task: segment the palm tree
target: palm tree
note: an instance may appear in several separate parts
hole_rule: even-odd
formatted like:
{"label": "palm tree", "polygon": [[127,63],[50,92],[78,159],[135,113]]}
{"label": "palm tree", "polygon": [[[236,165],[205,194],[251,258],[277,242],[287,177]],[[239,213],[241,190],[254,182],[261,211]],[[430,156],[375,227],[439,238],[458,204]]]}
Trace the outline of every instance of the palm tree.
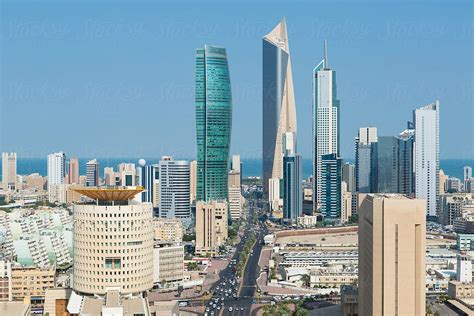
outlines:
{"label": "palm tree", "polygon": [[304,274],[301,278],[300,280],[303,282],[303,286],[308,287],[310,287],[311,283],[311,279],[309,275],[308,274]]}

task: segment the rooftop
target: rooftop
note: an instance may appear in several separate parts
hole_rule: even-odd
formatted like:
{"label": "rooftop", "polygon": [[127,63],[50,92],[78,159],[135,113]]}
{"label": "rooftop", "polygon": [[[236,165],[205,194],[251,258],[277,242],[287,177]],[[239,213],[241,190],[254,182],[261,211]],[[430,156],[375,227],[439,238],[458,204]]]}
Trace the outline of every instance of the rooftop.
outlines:
{"label": "rooftop", "polygon": [[90,198],[95,200],[104,201],[126,201],[134,198],[134,196],[144,190],[140,185],[136,187],[76,187],[72,188],[72,190]]}

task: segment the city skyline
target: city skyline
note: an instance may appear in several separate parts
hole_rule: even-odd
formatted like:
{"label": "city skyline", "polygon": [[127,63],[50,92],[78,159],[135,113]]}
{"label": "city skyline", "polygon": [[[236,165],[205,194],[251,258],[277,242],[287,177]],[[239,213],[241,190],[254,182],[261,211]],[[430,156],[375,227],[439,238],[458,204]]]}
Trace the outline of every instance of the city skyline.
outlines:
{"label": "city skyline", "polygon": [[[159,157],[167,153],[177,157],[195,157],[193,120],[193,49],[207,43],[226,47],[230,58],[235,106],[234,134],[231,153],[239,152],[243,158],[260,157],[261,88],[260,81],[261,36],[274,26],[275,22],[286,16],[291,44],[298,122],[302,131],[311,128],[311,69],[321,56],[323,39],[328,39],[330,63],[338,72],[338,97],[345,106],[341,118],[341,158],[353,158],[353,140],[360,126],[377,126],[381,136],[393,135],[402,130],[411,111],[437,98],[443,105],[442,126],[457,126],[458,129],[441,129],[440,138],[441,147],[440,158],[473,159],[472,146],[459,146],[459,142],[449,142],[459,133],[465,135],[464,144],[473,142],[469,121],[472,116],[471,65],[472,47],[464,39],[469,36],[469,3],[456,6],[440,3],[430,6],[421,4],[387,5],[378,8],[393,18],[390,23],[376,17],[370,22],[362,19],[373,13],[377,6],[356,8],[348,4],[353,10],[366,10],[361,20],[335,10],[327,4],[319,4],[324,14],[317,12],[312,16],[303,12],[304,6],[296,4],[290,8],[277,2],[274,15],[258,18],[264,5],[255,3],[255,12],[244,16],[239,9],[224,18],[208,13],[183,21],[190,13],[185,11],[183,18],[163,18],[163,14],[180,5],[164,4],[162,12],[148,8],[155,16],[134,7],[127,23],[103,9],[103,4],[98,4],[97,14],[87,19],[84,6],[73,12],[60,5],[55,7],[55,14],[47,13],[48,3],[37,10],[18,10],[15,4],[5,3],[3,13],[4,37],[2,81],[3,100],[0,138],[1,150],[17,152],[20,157],[42,157],[59,150],[82,157],[124,156]],[[126,129],[116,131],[121,139],[128,140],[127,146],[118,146],[113,140],[105,145],[93,139],[93,135],[106,132],[109,125],[126,120],[141,120],[143,136],[138,139],[130,136]],[[311,133],[298,133],[299,150],[305,158],[311,155]],[[67,127],[67,117],[73,114],[86,125],[63,134],[55,132]],[[16,133],[7,117],[21,117],[24,128]],[[451,68],[442,67],[438,61],[450,56],[451,52],[457,51],[456,59],[450,58]],[[443,16],[432,26],[430,19],[442,10]],[[338,14],[345,23],[337,24],[331,20]],[[91,52],[81,56],[77,55],[86,45]],[[185,28],[198,31],[191,40]],[[175,72],[169,72],[166,63],[176,66]],[[49,117],[55,120],[55,128],[48,126]],[[114,13],[128,7],[120,3]],[[441,40],[446,44],[430,49]],[[173,27],[177,33],[175,37],[169,35]],[[93,70],[93,79],[84,75]],[[38,133],[33,126],[43,126]],[[146,53],[135,51],[147,47]],[[78,62],[70,64],[70,57]],[[152,18],[159,20],[154,25]],[[448,34],[457,34],[452,39]]]}

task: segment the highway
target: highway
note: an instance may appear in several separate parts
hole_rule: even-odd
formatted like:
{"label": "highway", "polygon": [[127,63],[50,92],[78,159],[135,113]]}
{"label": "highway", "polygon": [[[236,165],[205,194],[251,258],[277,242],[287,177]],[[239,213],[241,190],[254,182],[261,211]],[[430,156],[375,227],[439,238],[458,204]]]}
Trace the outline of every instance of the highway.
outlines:
{"label": "highway", "polygon": [[[239,243],[235,246],[236,250],[231,260],[239,261],[242,250],[252,233],[256,235],[256,241],[253,247],[243,274],[243,276],[240,280],[235,277],[235,273],[232,270],[235,264],[230,263],[228,267],[219,273],[220,280],[214,284],[211,288],[212,297],[205,301],[206,311],[204,316],[227,315],[243,315],[241,316],[251,315],[251,308],[256,292],[256,280],[259,275],[259,270],[258,263],[263,242],[263,238],[267,231],[263,221],[257,217],[262,214],[254,200],[249,201],[247,220],[245,222],[244,233]],[[252,219],[254,215],[258,218],[256,226],[251,219]],[[239,293],[239,282],[241,279],[242,284]]]}

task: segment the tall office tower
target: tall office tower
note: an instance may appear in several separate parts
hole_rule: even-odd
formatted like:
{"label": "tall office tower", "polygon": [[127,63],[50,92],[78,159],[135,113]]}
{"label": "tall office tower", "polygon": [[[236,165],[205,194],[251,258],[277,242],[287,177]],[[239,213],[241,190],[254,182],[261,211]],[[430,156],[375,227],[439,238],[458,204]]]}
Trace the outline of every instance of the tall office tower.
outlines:
{"label": "tall office tower", "polygon": [[75,157],[73,157],[69,159],[68,166],[68,184],[79,184],[79,163],[77,158]]}
{"label": "tall office tower", "polygon": [[377,143],[374,144],[373,149],[374,168],[373,168],[371,192],[376,193],[398,193],[399,174],[398,170],[399,162],[398,157],[399,159],[398,141],[396,137],[390,136],[379,136]]}
{"label": "tall office tower", "polygon": [[196,234],[196,246],[195,251],[197,255],[208,256],[206,255],[215,256],[218,252],[219,246],[224,244],[228,237],[228,206],[227,202],[210,201],[208,202],[198,201],[196,204],[196,224],[195,228]]}
{"label": "tall office tower", "polygon": [[[339,158],[340,146],[340,102],[337,98],[336,72],[330,69],[328,64],[326,40],[324,43],[324,58],[313,70],[313,169],[313,173],[315,181],[313,181],[313,210],[317,210],[322,203],[324,193],[322,189],[323,184],[322,169],[322,155],[334,154]],[[339,182],[339,191],[340,189],[340,180]]]}
{"label": "tall office tower", "polygon": [[341,202],[342,196],[341,192],[342,172],[342,159],[337,156],[336,154],[321,155],[321,166],[320,170],[321,174],[321,202],[320,213],[326,218],[324,219],[333,220],[340,219],[341,215]]}
{"label": "tall office tower", "polygon": [[467,284],[472,283],[473,278],[472,275],[472,262],[470,254],[462,253],[457,255],[456,274],[456,280],[459,282],[465,283]]}
{"label": "tall office tower", "polygon": [[399,134],[397,139],[398,141],[398,193],[404,194],[410,197],[414,197],[414,171],[413,167],[414,161],[414,129],[408,128],[408,129]]}
{"label": "tall office tower", "polygon": [[242,214],[242,206],[241,183],[241,175],[239,171],[240,169],[240,161],[236,162],[234,161],[234,157],[233,155],[232,163],[232,167],[235,166],[239,169],[231,169],[228,176],[228,197],[230,216],[231,220],[236,220],[240,218]]}
{"label": "tall office tower", "polygon": [[472,167],[470,166],[464,166],[463,171],[463,180],[464,182],[472,178]]}
{"label": "tall office tower", "polygon": [[263,109],[262,144],[263,148],[262,152],[263,188],[263,200],[269,203],[269,183],[270,179],[282,179],[283,175],[283,159],[282,136],[285,132],[297,132],[297,126],[296,109],[293,84],[290,52],[285,17],[281,22],[269,33],[264,36],[262,41],[263,45],[262,104]]}
{"label": "tall office tower", "polygon": [[16,186],[17,180],[17,157],[16,153],[12,153],[2,152],[2,181],[4,190],[11,189],[15,190]]}
{"label": "tall office tower", "polygon": [[194,160],[190,162],[190,203],[192,204],[195,202],[196,198],[196,192],[197,172],[197,162],[198,161]]}
{"label": "tall office tower", "polygon": [[414,118],[415,134],[415,194],[416,198],[427,199],[427,216],[436,216],[437,205],[439,197],[439,116],[439,101],[433,103],[415,110],[413,113]]}
{"label": "tall office tower", "polygon": [[91,160],[86,163],[86,186],[99,186],[99,162],[95,159]]}
{"label": "tall office tower", "polygon": [[232,155],[231,165],[231,169],[236,171],[240,173],[241,171],[241,164],[240,155]]}
{"label": "tall office tower", "polygon": [[73,189],[77,192],[93,199],[94,203],[73,204],[73,211],[74,227],[73,234],[74,260],[73,271],[73,290],[82,294],[97,295],[105,295],[108,290],[117,290],[123,295],[143,293],[153,287],[153,238],[154,234],[151,203],[140,203],[133,199],[135,195],[141,192],[142,188],[110,188],[87,187]]}
{"label": "tall office tower", "polygon": [[118,165],[118,171],[120,178],[120,182],[121,186],[135,186],[136,181],[136,171],[135,164],[133,163],[122,163]]}
{"label": "tall office tower", "polygon": [[159,163],[160,190],[159,217],[166,218],[171,218],[175,217],[181,219],[187,219],[191,217],[190,204],[190,165],[189,161],[181,160],[174,160],[172,157],[164,156]]}
{"label": "tall office tower", "polygon": [[355,169],[355,165],[350,163],[344,163],[342,166],[342,181],[346,182],[347,188],[347,192],[356,192],[356,184]]}
{"label": "tall office tower", "polygon": [[[290,223],[296,223],[298,217],[303,214],[303,200],[302,177],[302,156],[296,153],[292,150],[286,150],[283,159],[283,219]],[[287,136],[295,133],[285,133]]]}
{"label": "tall office tower", "polygon": [[141,194],[141,202],[150,202],[154,205],[154,188],[153,188],[155,180],[156,173],[155,169],[158,168],[154,165],[147,165],[145,159],[140,159],[138,163],[141,168],[141,177],[140,175],[141,182],[141,186],[145,189]]}
{"label": "tall office tower", "polygon": [[352,215],[352,194],[354,194],[347,190],[347,185],[345,181],[341,181],[341,214],[340,218],[342,223],[348,222],[350,218]]}
{"label": "tall office tower", "polygon": [[223,200],[227,199],[229,151],[231,139],[232,113],[232,107],[231,84],[226,51],[224,48],[205,45],[205,47],[197,49],[196,56],[195,100],[197,146],[197,172],[196,201]]}
{"label": "tall office tower", "polygon": [[61,192],[63,191],[62,187],[65,183],[65,176],[66,172],[65,168],[66,164],[66,156],[64,152],[56,152],[58,153],[49,154],[48,157],[47,171],[48,177],[48,193],[50,202],[56,201],[60,201],[63,194]]}
{"label": "tall office tower", "polygon": [[104,170],[104,174],[105,186],[115,186],[116,184],[115,171],[114,173],[113,167],[105,167]]}
{"label": "tall office tower", "polygon": [[370,192],[372,188],[371,185],[372,176],[374,167],[373,162],[373,144],[377,142],[377,127],[362,127],[364,128],[359,128],[358,137],[356,137],[355,146],[356,175],[356,188],[357,192],[366,193]]}
{"label": "tall office tower", "polygon": [[359,209],[359,235],[358,240],[359,250],[358,279],[363,281],[359,283],[359,314],[367,316],[374,315],[425,315],[425,269],[425,239],[426,231],[425,200],[411,199],[399,194],[368,194],[363,201]]}

